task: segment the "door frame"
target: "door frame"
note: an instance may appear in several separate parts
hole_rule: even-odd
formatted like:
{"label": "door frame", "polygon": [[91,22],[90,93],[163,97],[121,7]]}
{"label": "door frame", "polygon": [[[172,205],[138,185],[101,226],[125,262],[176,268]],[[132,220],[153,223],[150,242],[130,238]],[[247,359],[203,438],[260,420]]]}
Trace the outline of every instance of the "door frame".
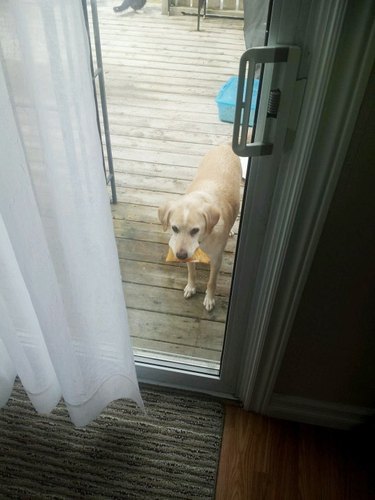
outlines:
{"label": "door frame", "polygon": [[271,397],[288,341],[290,332],[303,290],[341,171],[375,57],[374,7],[370,1],[344,2],[333,0],[321,4],[315,24],[320,26],[319,35],[313,40],[316,57],[312,62],[293,153],[288,160],[287,171],[289,182],[279,177],[280,193],[276,187],[274,212],[272,226],[265,239],[266,256],[260,272],[261,284],[255,284],[253,293],[256,299],[253,303],[246,328],[246,334],[250,340],[244,350],[238,382],[238,394],[246,409],[265,414],[269,412]]}

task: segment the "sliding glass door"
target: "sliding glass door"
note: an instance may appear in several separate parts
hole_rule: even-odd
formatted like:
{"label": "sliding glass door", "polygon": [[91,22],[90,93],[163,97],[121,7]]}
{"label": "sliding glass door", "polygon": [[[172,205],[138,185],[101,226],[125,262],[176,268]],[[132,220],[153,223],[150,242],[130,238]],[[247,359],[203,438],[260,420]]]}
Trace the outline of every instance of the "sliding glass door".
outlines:
{"label": "sliding glass door", "polygon": [[[161,363],[157,358],[147,361],[139,357],[137,364],[139,376],[143,380],[233,396],[237,395],[241,366],[247,366],[242,354],[251,346],[255,351],[260,348],[256,343],[258,339],[249,335],[248,325],[254,308],[269,301],[270,285],[274,277],[266,275],[271,271],[265,259],[270,249],[265,246],[271,244],[268,238],[276,223],[277,203],[275,196],[279,187],[280,167],[288,162],[297,125],[298,109],[302,104],[304,88],[308,74],[309,66],[304,50],[305,43],[300,37],[311,32],[315,9],[309,0],[276,0],[262,9],[262,14],[256,27],[246,18],[244,36],[247,41],[264,39],[263,45],[280,48],[280,50],[269,49],[274,53],[258,60],[257,56],[249,74],[248,50],[244,56],[245,85],[252,95],[252,85],[246,85],[250,79],[259,80],[258,101],[254,115],[256,120],[251,128],[240,125],[240,132],[235,126],[233,143],[236,151],[240,156],[245,174],[239,230],[229,306],[226,317],[225,332],[219,363],[211,370],[194,363],[185,364],[180,362]],[[280,101],[270,115],[268,108],[270,97],[276,89]],[[273,145],[254,152],[248,147],[251,143]],[[251,17],[251,1],[245,6],[245,16]],[[240,146],[239,135],[245,138]],[[273,241],[272,245],[278,245],[278,241]]]}

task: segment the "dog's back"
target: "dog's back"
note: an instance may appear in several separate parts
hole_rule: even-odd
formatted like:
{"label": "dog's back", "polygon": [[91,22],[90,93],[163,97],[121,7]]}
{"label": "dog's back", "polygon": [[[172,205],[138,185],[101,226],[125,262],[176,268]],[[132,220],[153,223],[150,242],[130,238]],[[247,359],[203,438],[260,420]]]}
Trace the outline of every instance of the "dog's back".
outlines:
{"label": "dog's back", "polygon": [[214,198],[216,204],[221,211],[226,223],[231,226],[234,222],[239,210],[240,202],[241,168],[241,164],[239,158],[232,150],[231,145],[227,144],[223,144],[210,150],[203,158],[198,168],[197,173],[186,193],[197,191],[208,193]]}

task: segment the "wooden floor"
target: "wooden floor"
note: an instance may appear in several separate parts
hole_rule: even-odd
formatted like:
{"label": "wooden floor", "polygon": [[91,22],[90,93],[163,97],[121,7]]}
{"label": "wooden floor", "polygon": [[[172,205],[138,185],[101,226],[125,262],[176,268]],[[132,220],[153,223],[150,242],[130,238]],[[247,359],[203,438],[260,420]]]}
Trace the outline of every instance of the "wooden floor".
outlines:
{"label": "wooden floor", "polygon": [[216,500],[369,500],[375,498],[375,462],[374,453],[375,435],[373,425],[354,431],[339,431],[263,417],[245,411],[238,407],[228,405],[226,409],[225,423],[216,492]]}
{"label": "wooden floor", "polygon": [[135,353],[165,359],[179,359],[185,362],[218,369],[221,355],[236,240],[236,236],[228,243],[219,280],[216,308],[209,314],[202,305],[208,273],[207,267],[203,266],[198,270],[198,295],[188,300],[184,300],[182,291],[186,283],[186,270],[184,265],[166,264],[168,235],[163,232],[157,216],[157,209],[160,204],[183,193],[193,177],[201,157],[211,146],[231,140],[232,125],[219,121],[215,96],[229,76],[237,74],[239,59],[244,49],[242,20],[209,18],[201,21],[201,32],[196,32],[196,17],[179,15],[161,16],[161,4],[148,1],[142,12],[129,11],[120,16],[114,14],[112,9],[116,2],[105,1],[99,3],[99,16],[107,98],[118,198],[118,203],[113,206],[113,217],[131,331]]}

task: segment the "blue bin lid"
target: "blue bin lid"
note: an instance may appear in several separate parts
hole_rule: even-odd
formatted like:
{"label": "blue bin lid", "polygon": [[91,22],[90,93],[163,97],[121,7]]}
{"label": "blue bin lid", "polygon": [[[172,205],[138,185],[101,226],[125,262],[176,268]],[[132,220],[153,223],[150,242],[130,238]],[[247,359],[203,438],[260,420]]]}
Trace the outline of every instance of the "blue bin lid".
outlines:
{"label": "blue bin lid", "polygon": [[[217,104],[232,105],[234,106],[236,103],[238,80],[238,76],[231,76],[228,80],[220,89],[215,100]],[[255,109],[257,97],[259,86],[259,79],[254,79],[253,85],[253,89],[251,105],[251,109]],[[245,85],[246,87],[246,80]]]}

